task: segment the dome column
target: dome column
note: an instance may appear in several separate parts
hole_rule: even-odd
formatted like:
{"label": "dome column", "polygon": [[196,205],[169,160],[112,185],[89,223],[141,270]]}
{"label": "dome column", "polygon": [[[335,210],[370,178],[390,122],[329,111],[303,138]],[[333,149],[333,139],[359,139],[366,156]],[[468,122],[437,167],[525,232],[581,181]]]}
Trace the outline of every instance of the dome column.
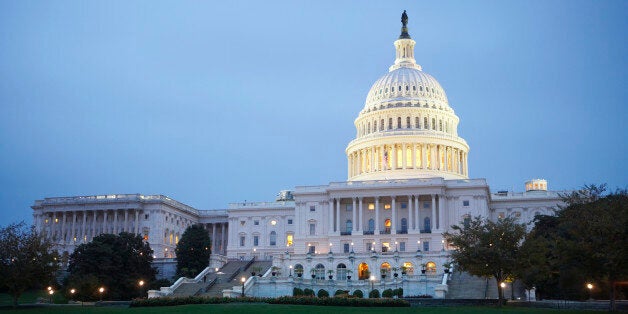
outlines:
{"label": "dome column", "polygon": [[391,161],[392,161],[391,164],[393,170],[396,170],[397,168],[397,145],[395,144],[392,145],[391,154],[392,156]]}
{"label": "dome column", "polygon": [[395,196],[391,196],[391,209],[392,213],[391,224],[391,234],[396,234],[396,198]]}
{"label": "dome column", "polygon": [[407,207],[408,211],[408,231],[410,234],[410,231],[414,230],[413,212],[414,210],[413,206],[413,202],[412,195],[408,195],[407,197],[408,199],[408,203]]}

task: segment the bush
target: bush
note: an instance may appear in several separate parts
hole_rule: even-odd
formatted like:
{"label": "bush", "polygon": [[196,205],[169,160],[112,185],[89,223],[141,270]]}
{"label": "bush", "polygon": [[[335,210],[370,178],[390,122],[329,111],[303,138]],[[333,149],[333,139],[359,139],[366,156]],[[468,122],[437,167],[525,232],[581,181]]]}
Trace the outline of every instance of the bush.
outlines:
{"label": "bush", "polygon": [[393,295],[395,295],[400,298],[404,297],[403,296],[403,288],[400,288],[393,290]]}
{"label": "bush", "polygon": [[363,298],[364,296],[363,292],[360,290],[355,290],[352,295],[357,298]]}
{"label": "bush", "polygon": [[350,291],[344,290],[336,290],[336,293],[335,291],[334,296],[337,296],[344,297],[348,296],[349,292]]}
{"label": "bush", "polygon": [[369,298],[378,298],[380,297],[380,293],[378,289],[375,289],[369,292]]}
{"label": "bush", "polygon": [[314,296],[315,294],[313,290],[308,288],[307,288],[303,290],[303,296]]}
{"label": "bush", "polygon": [[391,289],[387,289],[382,292],[382,297],[387,298],[392,298],[393,296],[393,290]]}
{"label": "bush", "polygon": [[324,289],[320,289],[317,294],[318,297],[321,298],[325,297],[329,297],[329,293],[325,290]]}
{"label": "bush", "polygon": [[304,295],[304,291],[302,289],[298,288],[294,287],[296,288],[293,288],[293,296],[302,296]]}

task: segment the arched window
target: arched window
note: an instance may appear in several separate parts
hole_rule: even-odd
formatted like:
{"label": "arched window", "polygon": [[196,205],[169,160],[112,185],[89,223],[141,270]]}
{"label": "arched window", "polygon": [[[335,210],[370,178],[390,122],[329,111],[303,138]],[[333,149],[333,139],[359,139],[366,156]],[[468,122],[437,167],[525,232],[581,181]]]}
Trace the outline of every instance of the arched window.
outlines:
{"label": "arched window", "polygon": [[377,131],[377,123],[376,119],[373,123],[373,130],[374,132]]}
{"label": "arched window", "polygon": [[384,277],[390,273],[391,266],[390,265],[388,262],[385,262],[380,265],[380,273],[383,279]]}
{"label": "arched window", "polygon": [[416,91],[416,86],[413,85],[413,91]]}
{"label": "arched window", "polygon": [[432,122],[431,126],[432,124],[432,129],[435,130],[436,130],[436,119],[434,118],[432,118]]}
{"label": "arched window", "polygon": [[296,264],[294,267],[294,271],[297,276],[298,277],[302,277],[303,271],[304,271],[304,267],[300,264]]}
{"label": "arched window", "polygon": [[343,280],[347,279],[347,268],[345,264],[341,263],[337,265],[336,272],[336,279],[339,280]]}
{"label": "arched window", "polygon": [[414,267],[412,263],[410,262],[404,262],[401,268],[402,268],[402,274],[409,275],[413,275],[414,271]]}
{"label": "arched window", "polygon": [[384,129],[384,119],[381,119],[380,124],[380,131],[383,131]]}
{"label": "arched window", "polygon": [[368,224],[368,231],[373,232],[374,230],[374,221],[373,219],[369,219]]}
{"label": "arched window", "polygon": [[437,265],[433,262],[427,262],[425,268],[426,266],[426,272],[431,274],[435,274],[437,269],[436,266]]}
{"label": "arched window", "polygon": [[442,120],[439,120],[439,131],[443,131],[443,125]]}
{"label": "arched window", "polygon": [[408,226],[407,221],[407,219],[406,218],[402,218],[401,221],[401,232],[403,233],[407,233]]}
{"label": "arched window", "polygon": [[371,132],[371,124],[372,123],[368,122],[367,130],[367,134],[370,134]]}
{"label": "arched window", "polygon": [[271,246],[275,246],[276,244],[276,233],[275,231],[271,231],[270,234],[270,244]]}
{"label": "arched window", "polygon": [[397,126],[398,130],[400,128],[402,128],[401,121],[401,117],[398,117],[397,120]]}
{"label": "arched window", "polygon": [[325,277],[325,269],[324,265],[320,264],[317,264],[315,268],[314,273],[316,279],[324,279]]}
{"label": "arched window", "polygon": [[386,219],[384,224],[385,228],[385,232],[386,234],[390,234],[391,226],[391,221],[390,219]]}
{"label": "arched window", "polygon": [[347,220],[346,223],[346,232],[351,233],[352,231],[352,222],[351,220]]}
{"label": "arched window", "polygon": [[389,118],[389,123],[388,121],[389,125],[388,123],[388,128],[390,131],[393,127],[393,119],[391,118]]}
{"label": "arched window", "polygon": [[415,128],[419,129],[420,128],[419,121],[419,117],[415,117]]}
{"label": "arched window", "polygon": [[424,232],[430,232],[431,228],[431,222],[429,217],[425,217],[424,222]]}
{"label": "arched window", "polygon": [[368,264],[364,263],[360,263],[358,267],[358,279],[363,280],[369,279],[370,273],[369,269]]}
{"label": "arched window", "polygon": [[407,117],[406,122],[406,128],[410,128],[411,126],[411,118],[409,117]]}
{"label": "arched window", "polygon": [[423,126],[424,129],[429,129],[428,124],[428,118],[426,117],[424,117],[424,121]]}

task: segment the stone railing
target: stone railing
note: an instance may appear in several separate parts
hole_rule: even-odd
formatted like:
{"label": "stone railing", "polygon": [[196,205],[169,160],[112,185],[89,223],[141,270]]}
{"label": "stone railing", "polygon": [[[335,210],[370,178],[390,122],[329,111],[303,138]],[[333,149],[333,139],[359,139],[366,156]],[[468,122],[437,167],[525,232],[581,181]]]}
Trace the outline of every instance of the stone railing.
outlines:
{"label": "stone railing", "polygon": [[46,198],[43,200],[35,200],[35,206],[42,205],[76,204],[91,203],[106,203],[129,202],[162,202],[172,206],[183,211],[185,211],[194,215],[199,215],[198,210],[188,205],[182,203],[163,195],[152,195],[130,194],[110,194],[106,195],[83,196],[65,197],[60,197]]}
{"label": "stone railing", "polygon": [[468,146],[467,142],[462,138],[456,135],[445,133],[441,131],[428,130],[424,129],[418,130],[411,130],[398,129],[392,130],[380,131],[361,136],[351,141],[347,146],[350,146],[358,142],[368,139],[379,138],[383,138],[391,136],[403,136],[407,135],[412,136],[420,136],[426,138],[444,139],[451,140],[462,143],[466,146]]}
{"label": "stone railing", "polygon": [[233,203],[229,203],[229,209],[235,209],[256,208],[290,208],[295,206],[295,201],[277,201],[275,202],[247,202]]}

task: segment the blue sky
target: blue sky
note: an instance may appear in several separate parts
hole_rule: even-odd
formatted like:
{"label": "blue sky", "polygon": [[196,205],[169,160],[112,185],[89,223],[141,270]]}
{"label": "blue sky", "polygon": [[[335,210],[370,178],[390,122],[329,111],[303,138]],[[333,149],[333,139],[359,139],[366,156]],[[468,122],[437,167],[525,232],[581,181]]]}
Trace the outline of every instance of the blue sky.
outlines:
{"label": "blue sky", "polygon": [[32,201],[46,197],[122,193],[163,194],[200,209],[226,208],[229,202],[274,200],[276,192],[299,185],[315,185],[347,179],[345,145],[356,136],[353,124],[371,86],[394,60],[393,42],[399,34],[401,11],[408,10],[410,35],[417,41],[415,57],[424,70],[439,80],[460,120],[459,133],[470,144],[469,167],[471,178],[486,178],[492,190],[522,190],[525,179],[547,178],[551,190],[573,189],[588,183],[608,183],[610,187],[626,187],[628,140],[626,122],[628,1],[251,1],[134,1],[0,1],[0,225],[20,220],[31,221]]}

